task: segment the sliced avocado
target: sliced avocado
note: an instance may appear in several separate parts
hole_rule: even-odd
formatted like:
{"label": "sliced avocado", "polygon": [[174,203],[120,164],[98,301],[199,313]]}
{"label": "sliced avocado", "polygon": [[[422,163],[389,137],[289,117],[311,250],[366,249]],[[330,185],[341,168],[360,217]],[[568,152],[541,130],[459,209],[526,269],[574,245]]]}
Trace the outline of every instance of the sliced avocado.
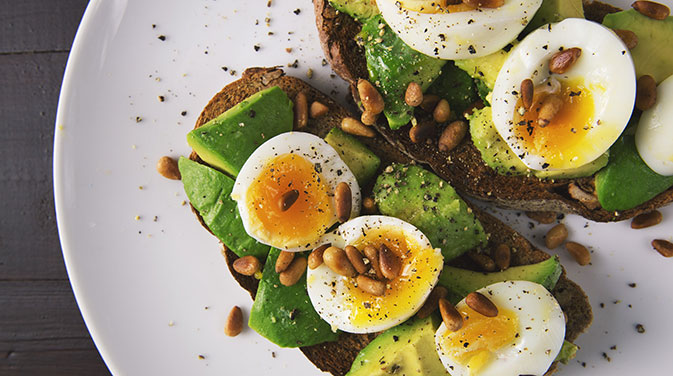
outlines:
{"label": "sliced avocado", "polygon": [[375,0],[329,0],[330,5],[339,11],[347,14],[358,21],[364,21],[380,13]]}
{"label": "sliced avocado", "polygon": [[478,79],[484,82],[489,90],[493,90],[494,85],[498,74],[507,59],[509,52],[504,50],[500,50],[489,55],[472,59],[456,60],[455,65],[470,75],[473,79]]}
{"label": "sliced avocado", "polygon": [[417,166],[411,165],[394,164],[386,168],[385,172],[378,177],[373,190],[378,207],[382,214],[399,218],[412,224],[427,236],[433,247],[441,248],[445,263],[467,251],[486,244],[487,237],[481,224],[464,201],[458,196],[453,187],[434,174]]}
{"label": "sliced avocado", "polygon": [[632,57],[635,65],[637,78],[643,75],[650,75],[659,83],[673,74],[673,54],[670,49],[664,47],[670,45],[670,41],[673,40],[673,17],[669,17],[664,20],[655,20],[645,16],[632,9],[620,12],[606,15],[602,25],[615,29],[623,29],[632,31],[638,36],[638,43],[636,47],[630,51]]}
{"label": "sliced avocado", "polygon": [[356,138],[344,132],[338,128],[333,128],[325,137],[325,141],[336,150],[342,159],[354,174],[360,187],[363,187],[373,179],[380,164],[380,158],[370,150]]}
{"label": "sliced avocado", "polygon": [[[651,170],[640,157],[637,151],[635,143],[635,137],[626,132],[613,144],[610,150],[610,160],[607,166],[596,174],[595,182],[597,195],[602,208],[610,211],[631,209],[653,198],[673,185],[673,176],[662,176]],[[631,120],[637,123],[637,118]]]}
{"label": "sliced avocado", "polygon": [[267,140],[281,133],[292,131],[293,121],[293,104],[284,91],[277,87],[273,87],[259,92],[249,97],[211,121],[202,126],[191,131],[187,136],[188,143],[201,158],[210,165],[232,176],[236,176],[245,162],[255,149]]}
{"label": "sliced avocado", "polygon": [[434,94],[448,101],[450,106],[452,115],[461,113],[478,99],[475,82],[466,72],[456,67],[454,63],[450,61],[443,66],[440,76],[431,84],[426,93]]}
{"label": "sliced avocado", "polygon": [[433,81],[439,76],[446,61],[429,57],[410,48],[387,25],[381,16],[377,15],[366,21],[357,37],[359,43],[364,46],[370,81],[375,85],[383,97],[385,104],[384,113],[391,129],[398,129],[411,121],[414,108],[406,104],[404,100],[404,94],[410,82],[419,83],[424,91],[428,88]]}
{"label": "sliced avocado", "polygon": [[256,241],[246,233],[238,211],[236,202],[229,197],[234,184],[233,180],[220,172],[216,170],[183,157],[180,157],[178,164],[185,191],[190,202],[199,213],[206,225],[215,236],[240,257],[253,254],[263,262],[269,252],[270,247]]}
{"label": "sliced avocado", "polygon": [[555,360],[560,362],[567,365],[570,360],[574,359],[579,348],[578,346],[566,340],[563,344],[561,349]]}
{"label": "sliced avocado", "polygon": [[387,330],[378,336],[371,342],[357,355],[347,376],[376,376],[393,375],[416,376],[448,376],[449,374],[442,364],[435,348],[434,335],[440,323],[438,318],[433,315],[424,319],[413,319]]}
{"label": "sliced avocado", "polygon": [[544,0],[533,18],[524,30],[523,34],[525,35],[544,25],[559,22],[567,18],[584,18],[583,1],[581,0]]}
{"label": "sliced avocado", "polygon": [[[313,307],[306,289],[306,272],[297,283],[291,286],[285,286],[280,283],[279,275],[275,270],[276,260],[281,252],[273,247],[267,259],[250,314],[248,326],[272,342],[282,347],[292,347],[309,346],[338,339],[338,334],[332,331],[329,324],[321,319]],[[294,257],[305,257],[305,254],[299,254]]]}
{"label": "sliced avocado", "polygon": [[542,285],[550,291],[554,288],[562,272],[562,268],[558,257],[556,256],[536,264],[512,267],[500,272],[489,273],[477,272],[453,267],[449,266],[445,266],[439,278],[439,284],[447,288],[449,292],[447,299],[454,304],[456,304],[471,292],[495,283],[510,280],[523,280],[537,283]]}

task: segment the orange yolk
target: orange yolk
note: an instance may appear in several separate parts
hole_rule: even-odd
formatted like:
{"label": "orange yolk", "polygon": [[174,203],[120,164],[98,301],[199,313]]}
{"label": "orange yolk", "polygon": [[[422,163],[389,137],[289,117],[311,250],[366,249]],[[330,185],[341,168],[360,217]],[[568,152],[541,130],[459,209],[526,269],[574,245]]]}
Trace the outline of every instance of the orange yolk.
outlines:
{"label": "orange yolk", "polygon": [[514,312],[500,308],[498,316],[490,318],[476,312],[464,304],[458,310],[464,318],[463,328],[455,332],[446,331],[441,346],[442,351],[460,362],[469,366],[472,372],[476,372],[488,362],[494,352],[511,343],[518,337],[518,318]]}
{"label": "orange yolk", "polygon": [[[335,220],[335,216],[332,204],[331,193],[312,163],[300,156],[293,154],[285,154],[276,157],[267,162],[262,171],[248,188],[247,194],[252,200],[247,202],[248,210],[251,214],[251,220],[261,228],[269,241],[273,244],[283,244],[287,247],[301,246],[312,242],[319,236],[325,233]],[[299,191],[299,197],[289,209],[282,211],[279,203],[283,194],[295,189]]]}
{"label": "orange yolk", "polygon": [[444,12],[453,13],[475,10],[476,8],[463,3],[455,4],[448,4],[448,0],[400,0],[400,6],[404,9],[421,13],[427,14],[446,13]]}
{"label": "orange yolk", "polygon": [[356,286],[355,279],[350,278],[346,280],[349,295],[345,304],[345,308],[351,311],[350,320],[354,325],[361,326],[389,319],[391,317],[399,317],[412,310],[418,305],[422,303],[422,297],[432,289],[435,275],[439,273],[436,265],[442,265],[441,256],[436,253],[434,249],[428,248],[423,249],[415,241],[406,237],[402,231],[393,227],[383,227],[379,229],[367,231],[363,237],[352,244],[360,250],[369,244],[377,248],[384,243],[390,250],[400,258],[402,266],[400,276],[388,282],[384,296],[375,296],[365,292]]}
{"label": "orange yolk", "polygon": [[[515,135],[528,153],[544,157],[546,162],[552,166],[565,163],[574,156],[582,154],[582,150],[576,150],[579,146],[587,141],[588,133],[592,126],[594,111],[594,101],[591,92],[580,82],[561,83],[560,96],[564,102],[560,110],[548,125],[544,127],[538,126],[538,116],[541,106],[546,94],[536,93],[531,109],[522,116],[516,113],[514,117]],[[516,104],[516,109],[522,108],[521,99]]]}

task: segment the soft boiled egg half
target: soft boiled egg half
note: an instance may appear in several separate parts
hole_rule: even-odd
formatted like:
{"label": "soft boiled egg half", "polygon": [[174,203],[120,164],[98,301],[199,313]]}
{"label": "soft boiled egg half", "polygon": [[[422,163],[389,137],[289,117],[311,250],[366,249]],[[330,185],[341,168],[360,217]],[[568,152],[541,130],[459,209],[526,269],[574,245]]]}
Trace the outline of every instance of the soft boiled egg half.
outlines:
{"label": "soft boiled egg half", "polygon": [[639,122],[635,137],[636,145],[639,154],[643,160],[652,170],[661,175],[673,177],[673,75],[660,83],[657,89],[657,103],[651,108],[643,112]]}
{"label": "soft boiled egg half", "polygon": [[335,231],[324,236],[323,241],[341,249],[350,244],[362,251],[366,246],[379,247],[384,244],[401,262],[400,274],[394,279],[385,281],[386,287],[383,295],[377,296],[364,291],[357,286],[356,279],[337,274],[324,263],[315,269],[308,269],[307,286],[309,297],[320,317],[331,325],[333,329],[353,333],[374,333],[390,328],[408,319],[418,311],[436,284],[443,266],[443,258],[439,249],[434,249],[425,235],[412,225],[397,218],[384,216],[361,216],[343,224]]}
{"label": "soft boiled egg half", "polygon": [[[512,50],[497,77],[492,96],[493,121],[497,130],[515,154],[530,168],[536,170],[562,170],[576,168],[592,162],[608,150],[625,128],[631,116],[635,102],[636,82],[634,66],[628,49],[616,34],[599,24],[582,19],[567,19],[556,24],[546,25],[530,34]],[[581,48],[581,54],[574,64],[563,74],[550,73],[550,60],[555,53],[574,48]],[[545,99],[551,95],[558,96],[561,104],[551,122],[541,127],[538,122]],[[528,109],[522,106],[521,92],[522,81],[531,79],[535,87],[533,105]]]}
{"label": "soft boiled egg half", "polygon": [[[299,251],[313,248],[324,234],[337,222],[334,195],[337,185],[342,182],[348,183],[351,193],[351,217],[358,216],[360,205],[360,189],[353,174],[334,149],[322,139],[309,133],[297,132],[288,132],[270,139],[255,150],[245,163],[236,179],[231,196],[235,200],[246,232],[260,242],[286,251]],[[294,201],[289,205],[283,205],[283,199],[287,195],[293,196]]]}
{"label": "soft boiled egg half", "polygon": [[407,45],[417,51],[429,56],[447,60],[475,58],[493,53],[510,43],[525,27],[542,4],[542,0],[504,0],[503,4],[496,8],[472,8],[464,4],[448,5],[446,0],[377,0],[377,5],[385,21]]}
{"label": "soft boiled egg half", "polygon": [[438,354],[447,371],[453,376],[500,376],[541,375],[545,374],[561,349],[565,334],[565,322],[564,315],[556,299],[541,285],[526,281],[507,281],[493,284],[477,291],[493,302],[498,309],[498,315],[494,317],[487,317],[471,309],[463,300],[455,306],[464,319],[462,328],[452,333],[442,322],[436,333],[435,338]]}

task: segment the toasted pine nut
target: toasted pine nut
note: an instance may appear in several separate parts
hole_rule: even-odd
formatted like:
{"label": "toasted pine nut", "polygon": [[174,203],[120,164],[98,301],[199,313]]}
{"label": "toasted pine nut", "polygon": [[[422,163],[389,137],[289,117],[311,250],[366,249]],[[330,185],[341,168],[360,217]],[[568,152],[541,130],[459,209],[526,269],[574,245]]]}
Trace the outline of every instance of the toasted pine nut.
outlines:
{"label": "toasted pine nut", "polygon": [[380,114],[384,109],[384,101],[382,97],[376,88],[368,81],[363,79],[359,79],[357,84],[357,88],[360,99],[365,110],[374,114]]}
{"label": "toasted pine nut", "polygon": [[600,204],[596,195],[591,193],[586,192],[577,185],[571,182],[568,187],[568,191],[571,197],[579,201],[587,207],[587,208],[592,209],[599,208]]}
{"label": "toasted pine nut", "polygon": [[468,255],[472,261],[474,261],[483,271],[488,272],[495,272],[496,268],[495,262],[487,255],[483,253],[479,252],[469,252]]}
{"label": "toasted pine nut", "polygon": [[550,249],[554,249],[563,243],[567,239],[568,233],[566,226],[563,224],[558,224],[551,228],[547,233],[545,237],[545,245]]}
{"label": "toasted pine nut", "polygon": [[285,286],[291,286],[297,283],[301,278],[306,270],[307,266],[307,259],[304,257],[295,257],[295,258],[286,270],[280,273],[279,278],[280,282]]}
{"label": "toasted pine nut", "polygon": [[423,305],[419,310],[416,315],[418,318],[423,319],[429,316],[438,308],[439,300],[446,297],[448,295],[448,291],[445,287],[437,285],[431,292]]}
{"label": "toasted pine nut", "polygon": [[181,174],[179,170],[177,161],[173,158],[166,156],[162,156],[158,161],[156,165],[157,172],[164,177],[168,179],[175,180],[181,180]]}
{"label": "toasted pine nut", "polygon": [[331,270],[340,275],[353,278],[357,275],[356,271],[348,259],[347,255],[343,249],[337,247],[331,246],[324,251],[323,256],[323,261]]}
{"label": "toasted pine nut", "polygon": [[463,0],[463,3],[469,6],[476,8],[498,8],[504,5],[504,0]]}
{"label": "toasted pine nut", "polygon": [[358,120],[350,117],[347,117],[342,119],[341,125],[341,129],[345,132],[353,135],[367,137],[372,138],[376,135],[373,129],[366,126]]}
{"label": "toasted pine nut", "polygon": [[385,278],[392,280],[399,276],[401,268],[401,262],[398,256],[393,253],[385,244],[381,244],[379,248],[379,261],[381,272]]}
{"label": "toasted pine nut", "polygon": [[668,17],[670,13],[670,9],[665,5],[658,3],[650,1],[635,1],[632,5],[633,8],[640,13],[650,18],[657,20],[664,20]]}
{"label": "toasted pine nut", "polygon": [[553,212],[534,212],[528,211],[524,213],[526,214],[526,216],[542,224],[552,224],[557,217],[557,214]]}
{"label": "toasted pine nut", "polygon": [[438,123],[443,123],[449,120],[451,112],[450,106],[447,100],[441,98],[433,112],[433,119]]}
{"label": "toasted pine nut", "polygon": [[358,275],[356,279],[359,288],[364,291],[370,294],[377,296],[381,296],[385,294],[386,285],[384,282],[373,279],[363,275]]}
{"label": "toasted pine nut", "polygon": [[439,298],[438,304],[442,320],[445,325],[449,331],[454,332],[462,328],[463,324],[463,317],[457,310],[448,300],[444,298]]}
{"label": "toasted pine nut", "polygon": [[285,211],[289,210],[291,206],[295,203],[299,196],[299,191],[295,189],[294,189],[284,193],[284,194],[279,197],[278,202],[278,206],[280,210],[284,212]]}
{"label": "toasted pine nut", "polygon": [[496,317],[498,314],[498,309],[492,301],[482,294],[478,292],[469,293],[465,299],[465,301],[468,307],[481,314],[487,317]]}
{"label": "toasted pine nut", "polygon": [[323,252],[332,245],[328,243],[320,246],[315,249],[309,254],[308,259],[308,267],[313,270],[323,264]]}
{"label": "toasted pine nut", "polygon": [[657,98],[657,86],[656,82],[652,76],[648,75],[644,75],[639,78],[637,82],[636,103],[636,107],[642,111],[648,110],[656,104]]}
{"label": "toasted pine nut", "polygon": [[306,95],[304,92],[300,92],[295,96],[294,106],[295,104],[294,113],[294,121],[295,129],[300,129],[306,126],[308,122],[308,100]]}
{"label": "toasted pine nut", "polygon": [[533,104],[534,90],[534,83],[529,77],[521,82],[520,91],[521,98],[523,107],[527,110],[529,110]]}
{"label": "toasted pine nut", "polygon": [[363,111],[360,119],[363,124],[367,126],[370,126],[375,124],[378,118],[378,114],[375,114],[369,111]]}
{"label": "toasted pine nut", "polygon": [[416,82],[410,82],[407,87],[405,94],[405,101],[409,106],[416,107],[422,104],[423,100],[423,94],[421,86]]}
{"label": "toasted pine nut", "polygon": [[631,228],[636,229],[641,229],[653,226],[658,224],[662,221],[663,217],[661,212],[655,210],[650,212],[641,214],[632,219]]}
{"label": "toasted pine nut", "polygon": [[660,239],[656,239],[651,242],[654,249],[658,251],[661,255],[668,258],[669,257],[673,257],[673,243],[670,242],[666,240]]}
{"label": "toasted pine nut", "polygon": [[376,203],[373,197],[365,197],[362,201],[362,211],[367,214],[372,214],[376,212]]}
{"label": "toasted pine nut", "polygon": [[428,112],[432,112],[435,108],[440,99],[441,98],[437,95],[433,94],[424,94],[423,96],[423,100],[420,106],[422,109]]}
{"label": "toasted pine nut", "polygon": [[496,265],[499,270],[504,270],[509,268],[511,260],[511,250],[508,245],[503,243],[499,245],[495,249],[493,253],[493,258]]}
{"label": "toasted pine nut", "polygon": [[566,242],[565,246],[567,250],[576,261],[579,265],[583,266],[589,264],[591,261],[591,257],[590,253],[586,247],[578,243],[574,242]]}
{"label": "toasted pine nut", "polygon": [[234,306],[231,310],[226,320],[224,328],[224,333],[230,337],[234,337],[241,333],[243,329],[243,317],[241,309],[237,306]]}
{"label": "toasted pine nut", "polygon": [[369,266],[364,263],[362,253],[355,247],[351,245],[347,245],[344,249],[345,253],[346,253],[347,257],[355,269],[359,274],[364,274],[369,270]]}
{"label": "toasted pine nut", "polygon": [[242,275],[251,276],[260,271],[262,266],[259,260],[255,256],[250,255],[242,257],[236,259],[233,263],[233,267],[235,271]]}
{"label": "toasted pine nut", "polygon": [[293,261],[295,256],[294,252],[281,251],[276,261],[275,265],[275,269],[276,273],[280,273],[286,270]]}
{"label": "toasted pine nut", "polygon": [[538,124],[540,127],[544,127],[548,125],[554,118],[563,106],[563,100],[557,95],[552,94],[545,97],[540,108],[538,116]]}
{"label": "toasted pine nut", "polygon": [[615,32],[624,43],[629,50],[631,50],[637,46],[638,44],[638,38],[636,34],[632,31],[623,29],[614,29],[613,31]]}
{"label": "toasted pine nut", "polygon": [[365,255],[369,261],[372,268],[375,272],[377,278],[382,279],[386,278],[382,274],[379,261],[378,250],[374,246],[368,245],[364,247],[363,251]]}
{"label": "toasted pine nut", "polygon": [[342,182],[337,185],[334,195],[335,201],[335,210],[337,215],[337,219],[341,222],[345,222],[349,219],[351,215],[352,205],[352,195],[350,187],[347,182]]}
{"label": "toasted pine nut", "polygon": [[315,119],[323,116],[328,113],[329,109],[327,106],[320,102],[316,101],[315,101],[311,103],[310,110],[310,117]]}
{"label": "toasted pine nut", "polygon": [[425,142],[425,141],[433,136],[435,132],[435,126],[433,122],[429,121],[423,121],[412,127],[409,130],[409,136],[412,142],[415,143]]}
{"label": "toasted pine nut", "polygon": [[461,120],[457,120],[449,124],[443,131],[440,137],[438,144],[439,150],[442,152],[448,152],[452,150],[459,145],[467,133],[468,127],[466,122]]}
{"label": "toasted pine nut", "polygon": [[551,58],[549,64],[549,70],[553,73],[559,74],[563,74],[567,72],[575,63],[580,57],[582,52],[580,48],[575,47],[556,52]]}

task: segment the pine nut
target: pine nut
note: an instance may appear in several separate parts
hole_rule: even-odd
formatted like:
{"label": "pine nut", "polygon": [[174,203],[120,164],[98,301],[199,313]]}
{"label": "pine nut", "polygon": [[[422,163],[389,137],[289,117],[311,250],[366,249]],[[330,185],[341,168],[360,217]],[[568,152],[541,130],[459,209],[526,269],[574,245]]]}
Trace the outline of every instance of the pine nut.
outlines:
{"label": "pine nut", "polygon": [[511,250],[508,245],[503,243],[498,246],[494,251],[493,256],[494,261],[498,269],[502,271],[510,267],[511,260]]}
{"label": "pine nut", "polygon": [[225,322],[224,331],[225,334],[230,337],[234,337],[241,333],[243,329],[243,316],[240,307],[234,306],[231,310]]}
{"label": "pine nut", "polygon": [[566,226],[563,224],[558,224],[550,229],[547,233],[545,237],[545,245],[550,249],[554,249],[561,245],[567,239],[568,233]]}
{"label": "pine nut", "polygon": [[591,262],[591,257],[590,253],[586,247],[578,243],[574,242],[567,242],[565,245],[567,250],[579,265],[584,266]]}
{"label": "pine nut", "polygon": [[352,278],[357,275],[356,271],[348,259],[346,254],[344,250],[337,247],[331,246],[324,251],[323,256],[323,261],[331,270],[340,275]]}
{"label": "pine nut", "polygon": [[384,282],[373,279],[363,275],[359,275],[356,277],[356,281],[360,289],[370,294],[377,296],[381,296],[385,294],[386,285]]}
{"label": "pine nut", "polygon": [[313,270],[323,264],[323,252],[332,245],[328,243],[320,246],[315,249],[309,254],[308,261],[308,267]]}
{"label": "pine nut", "polygon": [[481,293],[477,292],[469,293],[465,299],[465,301],[468,307],[477,312],[487,317],[496,317],[498,314],[498,310],[494,303]]}
{"label": "pine nut", "polygon": [[173,158],[166,156],[162,156],[159,160],[156,165],[157,172],[164,177],[168,179],[175,180],[181,180],[181,174],[179,170],[177,161]]}
{"label": "pine nut", "polygon": [[457,120],[449,124],[443,131],[438,142],[440,152],[448,152],[452,150],[459,145],[467,133],[468,127],[466,122],[461,120]]}
{"label": "pine nut", "polygon": [[545,127],[551,123],[551,122],[563,106],[563,100],[559,96],[551,94],[545,97],[540,108],[538,116],[538,125],[541,127]]}
{"label": "pine nut", "polygon": [[433,119],[438,123],[443,123],[449,120],[451,112],[450,106],[447,100],[441,98],[433,112]]}
{"label": "pine nut", "polygon": [[356,119],[351,117],[347,117],[342,119],[341,125],[341,129],[345,132],[353,135],[372,138],[376,136],[374,130],[364,125],[363,123]]}
{"label": "pine nut", "polygon": [[308,124],[308,100],[306,95],[304,92],[300,92],[295,96],[294,106],[295,104],[294,113],[294,121],[295,129],[300,129],[304,127]]}
{"label": "pine nut", "polygon": [[370,126],[375,124],[378,118],[378,115],[368,111],[363,111],[360,119],[363,124],[367,126]]}
{"label": "pine nut", "polygon": [[351,245],[347,245],[344,250],[349,260],[355,269],[359,274],[364,274],[369,270],[369,266],[364,263],[362,253],[355,247]]}
{"label": "pine nut", "polygon": [[657,20],[664,20],[668,17],[670,13],[670,9],[665,5],[658,3],[650,1],[635,1],[632,5],[633,8],[640,13],[650,18]]}
{"label": "pine nut", "polygon": [[374,246],[368,245],[364,247],[363,251],[365,255],[369,261],[372,268],[375,272],[377,278],[382,279],[386,278],[382,274],[379,261],[378,250]]}
{"label": "pine nut", "polygon": [[658,224],[662,221],[663,217],[661,212],[655,210],[650,212],[641,214],[632,219],[631,226],[632,229],[641,229],[653,226]]}
{"label": "pine nut", "polygon": [[582,51],[580,48],[575,47],[573,48],[565,49],[562,51],[556,52],[551,58],[549,64],[549,68],[550,72],[558,74],[563,74],[567,72],[576,62],[580,58]]}
{"label": "pine nut", "polygon": [[425,141],[433,136],[435,132],[435,126],[433,122],[429,121],[423,121],[412,127],[409,130],[409,136],[412,142],[415,143],[425,142]]}
{"label": "pine nut", "polygon": [[254,256],[250,255],[242,257],[236,259],[233,263],[233,267],[236,272],[243,275],[251,276],[260,271],[262,266],[260,261]]}
{"label": "pine nut", "polygon": [[644,75],[639,78],[637,82],[636,103],[636,107],[642,111],[647,110],[651,108],[656,104],[657,98],[657,86],[656,82],[652,76],[648,75]]}
{"label": "pine nut", "polygon": [[286,192],[278,198],[278,205],[279,209],[283,212],[289,210],[294,203],[295,203],[299,196],[299,191],[295,189]]}
{"label": "pine nut", "polygon": [[384,109],[384,101],[382,97],[376,88],[368,81],[363,79],[359,79],[357,84],[357,88],[360,99],[365,110],[374,114],[380,114]]}
{"label": "pine nut", "polygon": [[662,256],[669,258],[669,257],[673,257],[673,243],[670,242],[666,240],[660,239],[656,239],[651,242],[654,249],[658,251]]}
{"label": "pine nut", "polygon": [[487,255],[483,253],[479,252],[469,252],[468,255],[472,261],[473,261],[479,266],[482,271],[489,272],[495,272],[496,268],[495,262]]}
{"label": "pine nut", "polygon": [[381,272],[385,278],[390,280],[394,279],[398,277],[401,269],[401,262],[398,256],[393,253],[385,244],[381,244],[379,248],[379,260]]}
{"label": "pine nut", "polygon": [[337,218],[341,223],[345,222],[349,219],[351,215],[352,205],[352,195],[350,187],[347,182],[342,182],[337,185],[334,195],[335,201],[335,209]]}
{"label": "pine nut", "polygon": [[534,94],[534,85],[532,79],[526,79],[521,82],[520,91],[521,98],[523,106],[527,111],[532,107]]}
{"label": "pine nut", "polygon": [[365,197],[362,202],[362,211],[367,214],[371,214],[376,213],[377,210],[376,205],[374,198],[370,197]]}
{"label": "pine nut", "polygon": [[413,107],[417,107],[423,103],[423,94],[421,86],[415,82],[410,82],[407,87],[405,94],[405,100],[406,104]]}
{"label": "pine nut", "polygon": [[638,38],[636,34],[632,31],[623,29],[615,29],[613,30],[617,35],[624,43],[629,50],[631,50],[635,48],[638,44]]}
{"label": "pine nut", "polygon": [[310,110],[310,117],[315,119],[323,116],[328,113],[329,109],[327,106],[320,102],[316,101],[315,101],[311,103]]}
{"label": "pine nut", "polygon": [[422,103],[421,103],[420,107],[424,110],[428,112],[432,112],[435,108],[440,99],[440,97],[436,95],[432,94],[424,94]]}
{"label": "pine nut", "polygon": [[286,270],[279,274],[279,278],[280,282],[285,286],[291,286],[297,283],[301,278],[306,270],[307,266],[307,259],[304,257],[296,257],[289,266]]}
{"label": "pine nut", "polygon": [[526,216],[542,224],[549,224],[553,223],[557,216],[557,214],[553,212],[534,212],[529,211],[525,212]]}
{"label": "pine nut", "polygon": [[448,331],[454,332],[462,328],[463,324],[463,317],[451,303],[445,298],[440,298],[438,304],[442,320],[446,327]]}
{"label": "pine nut", "polygon": [[276,273],[280,273],[286,270],[292,262],[294,260],[295,254],[294,252],[281,251],[276,261],[275,265],[275,269]]}
{"label": "pine nut", "polygon": [[440,299],[444,298],[448,295],[448,291],[445,287],[437,285],[431,292],[423,305],[419,310],[416,315],[418,318],[423,319],[430,316],[438,307]]}

